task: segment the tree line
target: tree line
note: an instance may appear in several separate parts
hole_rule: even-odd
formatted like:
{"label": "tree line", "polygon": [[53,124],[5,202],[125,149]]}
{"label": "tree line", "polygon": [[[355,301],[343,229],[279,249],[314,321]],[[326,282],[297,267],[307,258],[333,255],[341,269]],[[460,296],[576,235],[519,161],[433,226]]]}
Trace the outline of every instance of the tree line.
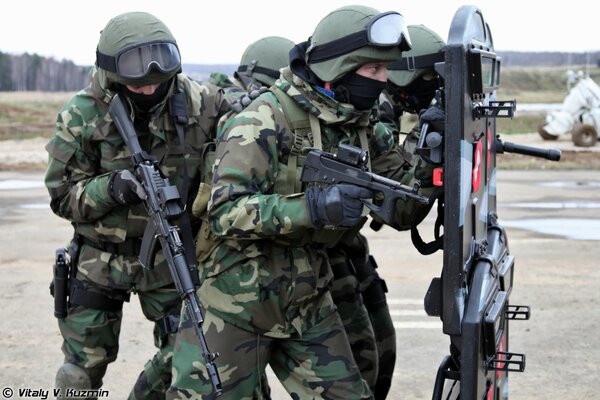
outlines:
{"label": "tree line", "polygon": [[35,53],[33,54],[26,53],[18,55],[12,55],[0,51],[0,91],[47,91],[51,92],[62,91],[76,91],[86,86],[89,80],[90,66],[79,66],[68,60],[58,61],[52,58],[43,57]]}
{"label": "tree line", "polygon": [[506,51],[498,51],[503,67],[534,67],[549,66],[564,67],[588,65],[600,67],[600,51],[576,53],[558,52],[528,52]]}
{"label": "tree line", "polygon": [[[86,86],[89,81],[90,66],[79,66],[68,60],[58,61],[54,59],[41,56],[35,53],[31,54],[27,53],[17,55],[13,55],[0,51],[0,91],[76,91]],[[600,65],[600,52],[571,53],[559,52],[532,52],[498,51],[498,55],[502,58],[502,67],[517,67],[563,66],[567,68],[572,65]],[[183,64],[183,72],[191,75],[198,74],[203,77],[211,72],[221,72],[229,74],[236,69],[237,65],[215,65]]]}

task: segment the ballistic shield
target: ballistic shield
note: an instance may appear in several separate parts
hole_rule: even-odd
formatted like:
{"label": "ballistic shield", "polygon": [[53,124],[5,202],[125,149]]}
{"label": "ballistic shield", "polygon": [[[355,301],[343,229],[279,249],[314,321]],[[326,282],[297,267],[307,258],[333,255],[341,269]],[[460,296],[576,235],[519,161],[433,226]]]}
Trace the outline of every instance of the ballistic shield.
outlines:
{"label": "ballistic shield", "polygon": [[442,106],[446,117],[443,134],[429,131],[424,123],[418,151],[421,155],[439,165],[434,182],[443,189],[443,226],[443,267],[441,276],[433,279],[425,298],[425,309],[429,316],[439,316],[443,323],[443,332],[450,336],[450,353],[440,365],[433,393],[433,399],[508,399],[508,371],[523,371],[525,367],[525,354],[509,352],[509,321],[529,318],[529,307],[513,305],[509,301],[513,286],[515,259],[509,252],[508,239],[497,215],[496,153],[513,152],[556,160],[560,159],[560,152],[502,142],[496,134],[496,118],[512,117],[516,106],[516,101],[496,101],[496,91],[500,83],[500,57],[495,53],[490,29],[480,10],[473,6],[462,6],[456,13],[451,24],[443,62],[436,63],[436,70],[442,78],[442,86],[438,95],[438,106]]}

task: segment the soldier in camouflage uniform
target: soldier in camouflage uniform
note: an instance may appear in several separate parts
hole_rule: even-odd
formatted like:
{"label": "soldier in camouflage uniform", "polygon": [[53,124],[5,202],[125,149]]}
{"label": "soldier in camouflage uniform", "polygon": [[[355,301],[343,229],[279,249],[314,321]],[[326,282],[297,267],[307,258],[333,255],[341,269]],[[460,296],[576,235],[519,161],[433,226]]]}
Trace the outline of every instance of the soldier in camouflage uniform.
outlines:
{"label": "soldier in camouflage uniform", "polygon": [[409,25],[408,29],[412,42],[412,49],[403,55],[403,59],[390,65],[388,69],[388,85],[381,95],[379,105],[379,119],[395,130],[396,135],[403,134],[407,135],[402,145],[408,162],[412,162],[410,158],[419,136],[419,122],[414,126],[410,132],[401,132],[401,118],[404,113],[418,114],[429,107],[435,95],[436,91],[440,86],[440,78],[434,68],[434,63],[443,61],[444,57],[443,49],[445,42],[438,34],[423,25]]}
{"label": "soldier in camouflage uniform", "polygon": [[294,47],[295,43],[288,39],[277,36],[269,36],[260,39],[252,43],[247,47],[242,56],[238,67],[231,78],[222,73],[212,73],[209,79],[209,82],[225,89],[248,92],[273,85],[279,77],[279,70],[288,65],[288,55],[290,50]]}
{"label": "soldier in camouflage uniform", "polygon": [[[65,359],[56,376],[56,387],[85,389],[100,389],[108,364],[117,359],[123,302],[128,301],[131,293],[138,294],[144,316],[154,324],[154,342],[159,351],[144,367],[129,398],[163,398],[171,378],[171,358],[181,306],[166,263],[158,254],[154,270],[144,270],[138,260],[141,238],[149,217],[141,201],[146,193],[131,171],[132,163],[129,150],[107,112],[112,97],[118,92],[128,106],[143,150],[155,157],[163,173],[184,193],[186,189],[194,199],[200,173],[201,153],[205,143],[213,140],[218,118],[228,110],[229,106],[220,89],[211,85],[202,86],[182,74],[180,56],[176,41],[167,27],[153,15],[139,12],[118,15],[110,20],[101,33],[98,45],[96,67],[89,86],[75,95],[58,114],[56,133],[45,147],[50,157],[45,179],[54,213],[72,222],[79,247],[71,273],[68,315],[59,321]],[[186,118],[177,120],[170,113],[171,100],[176,97],[186,113]],[[184,130],[184,139],[181,143],[176,130]]]}
{"label": "soldier in camouflage uniform", "polygon": [[[376,266],[375,260],[370,256],[367,240],[363,235],[358,234],[353,238],[348,238],[342,243],[327,250],[333,274],[331,294],[341,318],[357,364],[362,376],[366,380],[377,399],[384,399],[390,387],[395,361],[395,331],[386,300],[386,286],[375,270]],[[240,64],[232,79],[221,73],[211,73],[210,82],[222,87],[228,92],[243,96],[256,97],[260,88],[272,86],[279,76],[279,71],[289,64],[289,53],[295,44],[290,40],[276,36],[270,36],[255,41],[247,47],[241,59]],[[247,106],[243,98],[235,103]],[[232,112],[229,118],[237,113]],[[265,380],[266,389],[268,384]]]}
{"label": "soldier in camouflage uniform", "polygon": [[[340,143],[356,145],[369,150],[373,172],[410,184],[415,171],[407,172],[398,168],[402,163],[391,132],[382,124],[373,125],[371,111],[387,79],[386,66],[401,58],[401,52],[410,48],[402,17],[394,12],[381,14],[370,7],[350,6],[333,11],[320,22],[310,40],[295,46],[290,55],[290,67],[283,69],[279,80],[241,112],[224,123],[218,137],[212,191],[207,213],[211,231],[201,231],[203,246],[198,249],[202,285],[197,292],[206,311],[204,328],[208,339],[221,354],[216,362],[223,383],[224,399],[264,398],[261,378],[268,363],[293,399],[360,399],[373,397],[368,384],[362,379],[330,291],[332,273],[328,251],[347,238],[354,238],[365,221],[363,200],[373,197],[373,193],[353,185],[340,184],[328,186],[306,185],[299,181],[304,150],[311,146],[334,152]],[[173,381],[167,398],[210,398],[212,388],[202,361],[198,357],[198,345],[186,321],[182,320],[173,357]],[[399,202],[396,225],[400,229],[408,227],[416,205],[411,202]],[[418,163],[422,176],[432,173],[429,166]]]}
{"label": "soldier in camouflage uniform", "polygon": [[[378,114],[380,121],[392,129],[397,140],[401,142],[399,150],[404,160],[403,168],[410,171],[421,159],[414,155],[420,135],[421,127],[424,122],[429,123],[429,128],[443,134],[445,115],[434,98],[441,85],[441,78],[435,70],[435,63],[444,61],[444,50],[445,42],[438,34],[423,25],[409,25],[408,29],[412,42],[412,49],[404,54],[402,59],[391,64],[388,70],[388,83],[379,100]],[[430,197],[429,207],[421,208],[417,220],[423,220],[437,199],[437,208],[438,218],[434,232],[436,238],[428,243],[424,242],[415,225],[411,227],[411,238],[414,246],[422,254],[431,254],[439,249],[442,244],[440,229],[442,223],[443,205],[442,190],[436,190]],[[401,120],[404,113],[414,114],[419,119],[409,131],[401,132]]]}

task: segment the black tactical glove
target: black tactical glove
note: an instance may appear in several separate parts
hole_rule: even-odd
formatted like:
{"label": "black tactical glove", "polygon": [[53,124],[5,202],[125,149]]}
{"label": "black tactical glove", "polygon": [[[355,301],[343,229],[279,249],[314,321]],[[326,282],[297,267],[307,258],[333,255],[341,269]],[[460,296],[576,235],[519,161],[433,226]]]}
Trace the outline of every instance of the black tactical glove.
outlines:
{"label": "black tactical glove", "polygon": [[117,202],[123,205],[134,205],[139,203],[147,197],[146,193],[143,187],[130,170],[118,170],[113,172],[109,182],[109,193]]}
{"label": "black tactical glove", "polygon": [[347,184],[335,184],[325,187],[310,187],[306,192],[306,199],[309,211],[311,223],[317,228],[322,228],[326,226],[352,227],[359,223],[362,217],[363,205],[362,199],[372,198],[374,194],[372,191],[355,185]]}
{"label": "black tactical glove", "polygon": [[268,90],[268,87],[262,86],[258,89],[253,89],[246,93],[236,100],[231,104],[230,109],[237,113],[239,113],[246,107],[255,99]]}
{"label": "black tactical glove", "polygon": [[425,123],[429,124],[428,132],[433,131],[438,132],[443,135],[445,128],[445,113],[439,106],[435,105],[421,111],[419,118],[420,118],[420,123],[421,129]]}

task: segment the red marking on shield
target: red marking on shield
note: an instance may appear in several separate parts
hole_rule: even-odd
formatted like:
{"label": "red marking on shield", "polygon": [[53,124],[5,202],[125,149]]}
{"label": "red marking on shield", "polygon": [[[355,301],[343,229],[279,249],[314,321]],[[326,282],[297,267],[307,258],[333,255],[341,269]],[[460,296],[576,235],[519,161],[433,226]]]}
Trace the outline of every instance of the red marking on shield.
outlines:
{"label": "red marking on shield", "polygon": [[479,189],[481,181],[481,173],[482,151],[482,145],[481,141],[477,141],[475,146],[473,158],[472,181],[472,192],[477,192]]}

